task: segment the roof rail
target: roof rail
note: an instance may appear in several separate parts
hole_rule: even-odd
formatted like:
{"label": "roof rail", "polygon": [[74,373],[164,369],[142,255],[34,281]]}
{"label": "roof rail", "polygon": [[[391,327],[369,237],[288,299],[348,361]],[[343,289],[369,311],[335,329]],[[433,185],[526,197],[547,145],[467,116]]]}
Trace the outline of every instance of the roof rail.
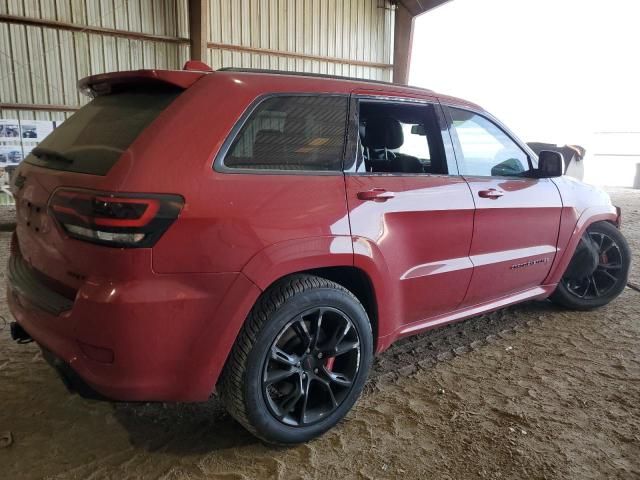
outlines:
{"label": "roof rail", "polygon": [[321,78],[341,80],[361,82],[391,86],[407,87],[428,92],[432,92],[432,90],[426,89],[419,87],[404,85],[386,81],[366,79],[319,73],[314,73],[291,71],[247,68],[225,67],[215,70],[222,72],[257,73],[260,74],[271,74],[278,75],[297,76]]}

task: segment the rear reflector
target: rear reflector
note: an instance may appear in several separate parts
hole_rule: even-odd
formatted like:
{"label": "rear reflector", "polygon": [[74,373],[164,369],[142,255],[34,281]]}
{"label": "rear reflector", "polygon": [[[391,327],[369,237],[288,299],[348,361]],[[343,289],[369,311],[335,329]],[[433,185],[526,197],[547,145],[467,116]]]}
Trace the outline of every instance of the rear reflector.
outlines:
{"label": "rear reflector", "polygon": [[105,363],[109,364],[114,362],[114,354],[113,350],[88,344],[78,341],[79,346],[84,355],[93,360],[101,363]]}
{"label": "rear reflector", "polygon": [[183,198],[177,195],[163,194],[133,194],[113,193],[64,188],[56,191],[49,202],[49,211],[69,236],[78,239],[115,247],[152,247],[178,216],[184,204]]}

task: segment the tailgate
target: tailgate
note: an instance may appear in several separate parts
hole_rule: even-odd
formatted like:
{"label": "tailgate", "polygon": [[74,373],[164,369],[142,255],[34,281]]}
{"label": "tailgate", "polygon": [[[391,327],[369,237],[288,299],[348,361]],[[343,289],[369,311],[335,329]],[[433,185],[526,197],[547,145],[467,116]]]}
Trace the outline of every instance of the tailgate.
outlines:
{"label": "tailgate", "polygon": [[[139,136],[158,119],[170,114],[166,109],[184,90],[204,74],[196,72],[167,72],[151,70],[98,75],[80,81],[79,86],[95,98],[59,126],[25,158],[16,173],[12,189],[16,202],[18,247],[26,268],[34,272],[34,278],[39,278],[58,291],[76,290],[91,278],[106,280],[125,277],[142,263],[151,271],[151,254],[149,249],[112,248],[70,238],[47,210],[52,195],[59,187],[118,192],[123,177],[134,162],[143,161],[132,153],[131,147]],[[127,166],[118,174],[109,172],[120,162]]]}

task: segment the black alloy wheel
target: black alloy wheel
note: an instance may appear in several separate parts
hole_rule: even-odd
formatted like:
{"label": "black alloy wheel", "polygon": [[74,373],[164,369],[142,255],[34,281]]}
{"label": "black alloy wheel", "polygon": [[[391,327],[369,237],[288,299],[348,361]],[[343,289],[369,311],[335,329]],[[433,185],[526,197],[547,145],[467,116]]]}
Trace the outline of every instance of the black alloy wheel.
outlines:
{"label": "black alloy wheel", "polygon": [[360,366],[360,338],[350,319],[338,309],[329,307],[318,307],[306,311],[299,315],[284,327],[271,346],[264,366],[262,382],[264,398],[271,413],[280,421],[288,425],[297,427],[313,424],[325,418],[339,407],[350,391]]}
{"label": "black alloy wheel", "polygon": [[630,267],[631,253],[625,238],[617,227],[611,223],[602,220],[589,226],[581,241],[588,245],[588,252],[576,250],[567,271],[550,298],[554,302],[567,308],[579,310],[588,310],[604,306],[621,294],[626,285]]}
{"label": "black alloy wheel", "polygon": [[590,238],[598,248],[598,263],[596,268],[590,275],[580,279],[562,279],[568,291],[580,299],[585,299],[589,300],[605,296],[617,285],[623,272],[623,254],[615,239],[603,232],[599,231],[587,232]]}
{"label": "black alloy wheel", "polygon": [[249,431],[267,443],[278,445],[290,445],[307,441],[317,437],[333,427],[345,417],[361,393],[372,363],[374,347],[372,326],[367,312],[356,296],[340,284],[324,278],[305,274],[297,274],[282,278],[263,293],[250,312],[236,340],[217,385],[217,390],[228,412]]}

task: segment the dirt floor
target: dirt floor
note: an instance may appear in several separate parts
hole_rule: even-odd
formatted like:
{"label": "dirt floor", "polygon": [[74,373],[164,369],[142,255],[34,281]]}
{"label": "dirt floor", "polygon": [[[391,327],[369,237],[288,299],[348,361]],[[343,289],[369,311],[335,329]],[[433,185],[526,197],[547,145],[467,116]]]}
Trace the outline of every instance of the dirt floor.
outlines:
{"label": "dirt floor", "polygon": [[[640,293],[628,288],[618,300],[597,312],[577,313],[563,311],[546,302],[531,302],[408,339],[394,346],[378,359],[362,400],[340,425],[320,439],[291,449],[272,449],[260,444],[224,413],[215,399],[203,405],[111,404],[84,400],[68,394],[33,344],[24,346],[11,343],[7,325],[0,332],[0,479],[35,478],[162,478],[166,479],[335,478],[539,479],[640,478]],[[624,230],[636,255],[632,281],[640,285],[640,191],[612,190],[613,200],[624,208]],[[9,234],[0,232],[0,258],[6,258]],[[0,314],[10,319],[4,302]]]}

